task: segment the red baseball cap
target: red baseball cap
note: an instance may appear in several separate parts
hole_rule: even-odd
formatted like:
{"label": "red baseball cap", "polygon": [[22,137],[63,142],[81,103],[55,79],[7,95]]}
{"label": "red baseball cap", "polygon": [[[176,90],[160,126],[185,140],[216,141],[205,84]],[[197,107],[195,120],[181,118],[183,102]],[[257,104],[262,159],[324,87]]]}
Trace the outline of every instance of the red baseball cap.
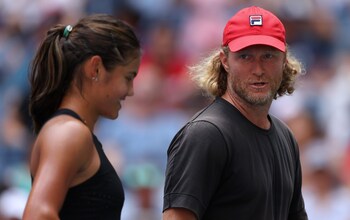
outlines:
{"label": "red baseball cap", "polygon": [[237,12],[227,23],[224,30],[223,35],[223,46],[228,46],[232,52],[238,51],[246,47],[259,44],[271,46],[285,52],[286,48],[285,33],[285,29],[282,23],[275,15],[268,11],[259,7],[253,6],[251,7],[245,8]]}

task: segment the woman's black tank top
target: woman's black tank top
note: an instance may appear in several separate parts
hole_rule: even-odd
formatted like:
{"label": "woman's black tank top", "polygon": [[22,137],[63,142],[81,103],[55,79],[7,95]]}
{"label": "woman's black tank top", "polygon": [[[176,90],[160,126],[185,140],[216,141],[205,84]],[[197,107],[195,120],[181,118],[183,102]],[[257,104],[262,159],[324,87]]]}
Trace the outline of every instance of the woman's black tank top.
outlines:
{"label": "woman's black tank top", "polygon": [[[120,180],[115,170],[109,161],[104,152],[101,144],[95,135],[92,134],[94,143],[100,158],[100,166],[97,172],[90,178],[84,182],[69,189],[62,207],[59,214],[60,220],[120,220],[121,212],[124,201],[124,191]],[[53,116],[53,117],[64,114],[69,115],[77,119],[82,121],[78,114],[68,109],[59,109]]]}

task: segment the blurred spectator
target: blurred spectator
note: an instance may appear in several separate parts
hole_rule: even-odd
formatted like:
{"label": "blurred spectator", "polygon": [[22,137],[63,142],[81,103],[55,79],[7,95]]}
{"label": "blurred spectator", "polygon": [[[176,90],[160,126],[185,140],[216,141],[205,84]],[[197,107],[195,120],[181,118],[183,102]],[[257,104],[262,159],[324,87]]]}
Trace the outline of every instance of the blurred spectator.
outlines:
{"label": "blurred spectator", "polygon": [[129,203],[126,203],[124,207],[124,213],[126,213],[122,219],[129,220],[134,220],[138,219],[147,220],[152,220],[161,219],[161,201],[159,196],[161,196],[160,191],[163,181],[163,174],[160,169],[153,164],[148,162],[140,162],[142,163],[130,164],[126,167],[124,174],[124,178],[125,184],[128,188],[131,193],[127,195],[131,198],[128,199]]}
{"label": "blurred spectator", "polygon": [[344,186],[350,189],[350,146],[348,146],[346,151],[341,165],[340,178],[344,183]]}
{"label": "blurred spectator", "polygon": [[[141,63],[140,72],[141,78],[151,78],[150,80],[160,81],[158,89],[151,88],[152,82],[149,83],[148,87],[152,90],[157,91],[159,100],[161,104],[160,108],[179,108],[194,107],[195,103],[191,103],[191,107],[187,105],[188,100],[192,100],[193,96],[196,92],[194,86],[187,73],[188,60],[189,58],[186,52],[182,50],[179,44],[177,29],[168,22],[160,22],[155,24],[147,33],[148,38],[145,42],[143,59]],[[141,83],[136,83],[136,87],[140,86],[145,87],[144,85],[138,85],[144,83],[142,79],[137,81]]]}
{"label": "blurred spectator", "polygon": [[27,200],[28,194],[28,192],[16,187],[12,187],[5,189],[0,195],[0,220],[4,219],[5,220],[20,220],[22,219],[22,215]]}
{"label": "blurred spectator", "polygon": [[344,53],[343,52],[334,57],[336,69],[335,68],[331,77],[327,78],[322,89],[319,95],[323,109],[322,110],[322,116],[321,121],[325,127],[328,138],[334,142],[334,150],[340,155],[342,155],[347,146],[350,139],[350,123],[349,125],[350,117],[349,111],[350,109],[350,89],[349,85],[350,81],[350,52]]}
{"label": "blurred spectator", "polygon": [[310,182],[306,185],[304,185],[303,193],[307,211],[310,220],[348,220],[350,217],[350,211],[349,207],[350,201],[350,190],[344,186],[337,175],[337,173],[332,170],[330,159],[327,155],[328,151],[320,146],[314,146],[313,148],[309,148],[305,160],[309,162],[309,174],[308,172]]}

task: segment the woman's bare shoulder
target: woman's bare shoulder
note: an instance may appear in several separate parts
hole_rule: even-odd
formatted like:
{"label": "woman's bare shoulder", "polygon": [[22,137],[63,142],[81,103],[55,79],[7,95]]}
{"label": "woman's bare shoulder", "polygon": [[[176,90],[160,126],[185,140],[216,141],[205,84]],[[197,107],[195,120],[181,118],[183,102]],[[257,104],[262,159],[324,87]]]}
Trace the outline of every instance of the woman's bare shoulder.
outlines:
{"label": "woman's bare shoulder", "polygon": [[44,125],[37,138],[34,145],[33,153],[37,155],[31,155],[37,158],[37,163],[48,161],[53,165],[56,163],[57,165],[62,164],[68,164],[79,169],[79,167],[84,166],[84,163],[90,159],[93,148],[93,143],[92,134],[89,129],[84,123],[69,116],[62,115],[64,116],[58,116],[50,120]]}

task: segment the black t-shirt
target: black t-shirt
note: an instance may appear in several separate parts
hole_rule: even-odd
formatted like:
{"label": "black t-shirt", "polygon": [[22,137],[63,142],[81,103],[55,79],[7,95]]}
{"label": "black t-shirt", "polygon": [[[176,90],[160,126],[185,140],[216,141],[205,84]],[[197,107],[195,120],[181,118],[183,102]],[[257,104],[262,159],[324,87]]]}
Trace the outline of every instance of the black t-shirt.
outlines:
{"label": "black t-shirt", "polygon": [[297,144],[293,136],[285,124],[273,116],[269,116],[271,123],[271,128],[267,130],[261,129],[250,122],[233,106],[223,99],[217,98],[213,103],[199,113],[185,126],[175,136],[168,150],[168,160],[164,196],[164,209],[180,207],[188,209],[194,212],[198,219],[209,220],[303,220],[307,219],[301,192],[301,169]]}

